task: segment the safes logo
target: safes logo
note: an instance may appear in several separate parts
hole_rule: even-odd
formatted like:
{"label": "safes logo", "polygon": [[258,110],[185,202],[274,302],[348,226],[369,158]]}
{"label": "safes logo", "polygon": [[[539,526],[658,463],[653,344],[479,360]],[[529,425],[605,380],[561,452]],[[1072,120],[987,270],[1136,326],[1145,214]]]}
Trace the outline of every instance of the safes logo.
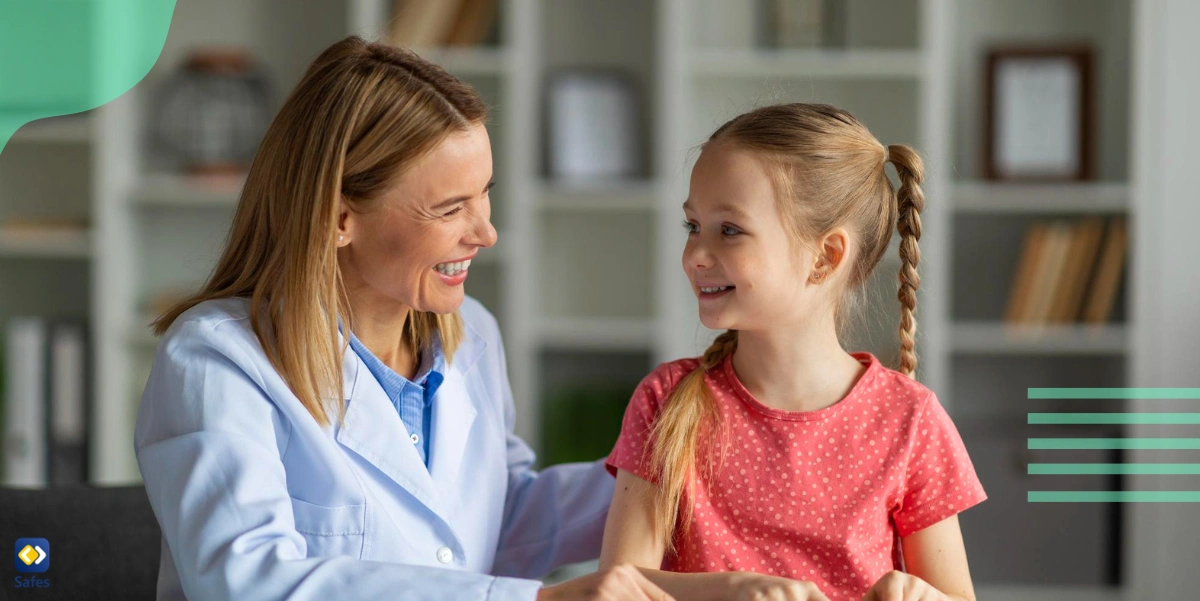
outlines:
{"label": "safes logo", "polygon": [[25,573],[39,573],[48,571],[50,563],[50,546],[47,540],[42,538],[23,538],[16,541],[15,550],[15,566],[18,572]]}

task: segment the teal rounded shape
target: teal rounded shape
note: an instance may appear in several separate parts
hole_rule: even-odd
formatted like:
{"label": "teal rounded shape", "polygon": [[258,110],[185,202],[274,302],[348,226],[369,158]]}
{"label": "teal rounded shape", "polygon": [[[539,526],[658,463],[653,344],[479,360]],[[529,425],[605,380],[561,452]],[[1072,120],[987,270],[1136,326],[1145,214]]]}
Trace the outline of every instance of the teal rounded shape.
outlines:
{"label": "teal rounded shape", "polygon": [[145,77],[162,52],[175,6],[175,0],[0,0],[0,152],[20,127],[34,120],[77,113],[97,108],[124,94]]}

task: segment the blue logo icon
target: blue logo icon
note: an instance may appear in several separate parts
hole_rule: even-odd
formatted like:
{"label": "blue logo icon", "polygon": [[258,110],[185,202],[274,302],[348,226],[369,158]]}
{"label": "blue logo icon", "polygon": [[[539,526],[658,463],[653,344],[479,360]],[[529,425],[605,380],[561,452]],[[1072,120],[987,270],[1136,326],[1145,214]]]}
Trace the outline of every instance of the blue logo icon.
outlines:
{"label": "blue logo icon", "polygon": [[39,573],[48,571],[50,563],[50,546],[47,539],[41,538],[22,538],[16,540],[14,565],[19,573]]}

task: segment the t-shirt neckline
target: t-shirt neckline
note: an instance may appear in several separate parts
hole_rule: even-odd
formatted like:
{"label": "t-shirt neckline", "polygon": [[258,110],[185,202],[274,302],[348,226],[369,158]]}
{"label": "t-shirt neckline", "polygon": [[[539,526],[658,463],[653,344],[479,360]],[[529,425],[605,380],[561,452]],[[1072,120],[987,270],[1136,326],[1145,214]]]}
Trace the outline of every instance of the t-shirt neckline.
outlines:
{"label": "t-shirt neckline", "polygon": [[820,421],[835,416],[862,396],[862,390],[869,385],[882,365],[874,355],[868,352],[850,352],[852,356],[867,367],[845,396],[837,402],[827,407],[810,411],[791,411],[769,407],[757,399],[747,390],[738,377],[733,367],[731,354],[724,360],[722,370],[730,386],[738,397],[753,410],[770,418],[788,421]]}

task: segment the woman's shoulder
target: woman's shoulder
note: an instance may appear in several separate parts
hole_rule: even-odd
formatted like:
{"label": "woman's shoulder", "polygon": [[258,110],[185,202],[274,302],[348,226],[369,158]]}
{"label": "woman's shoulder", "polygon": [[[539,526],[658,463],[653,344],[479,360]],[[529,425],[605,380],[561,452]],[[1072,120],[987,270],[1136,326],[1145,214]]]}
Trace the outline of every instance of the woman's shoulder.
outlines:
{"label": "woman's shoulder", "polygon": [[180,314],[162,335],[159,345],[159,354],[169,357],[211,353],[215,351],[232,359],[252,362],[265,356],[249,320],[250,299],[235,297],[202,301]]}
{"label": "woman's shoulder", "polygon": [[207,332],[219,330],[223,333],[230,333],[234,330],[251,331],[249,316],[250,304],[249,299],[236,297],[201,301],[180,314],[163,334],[163,339],[167,340],[184,336],[194,335],[198,332]]}

